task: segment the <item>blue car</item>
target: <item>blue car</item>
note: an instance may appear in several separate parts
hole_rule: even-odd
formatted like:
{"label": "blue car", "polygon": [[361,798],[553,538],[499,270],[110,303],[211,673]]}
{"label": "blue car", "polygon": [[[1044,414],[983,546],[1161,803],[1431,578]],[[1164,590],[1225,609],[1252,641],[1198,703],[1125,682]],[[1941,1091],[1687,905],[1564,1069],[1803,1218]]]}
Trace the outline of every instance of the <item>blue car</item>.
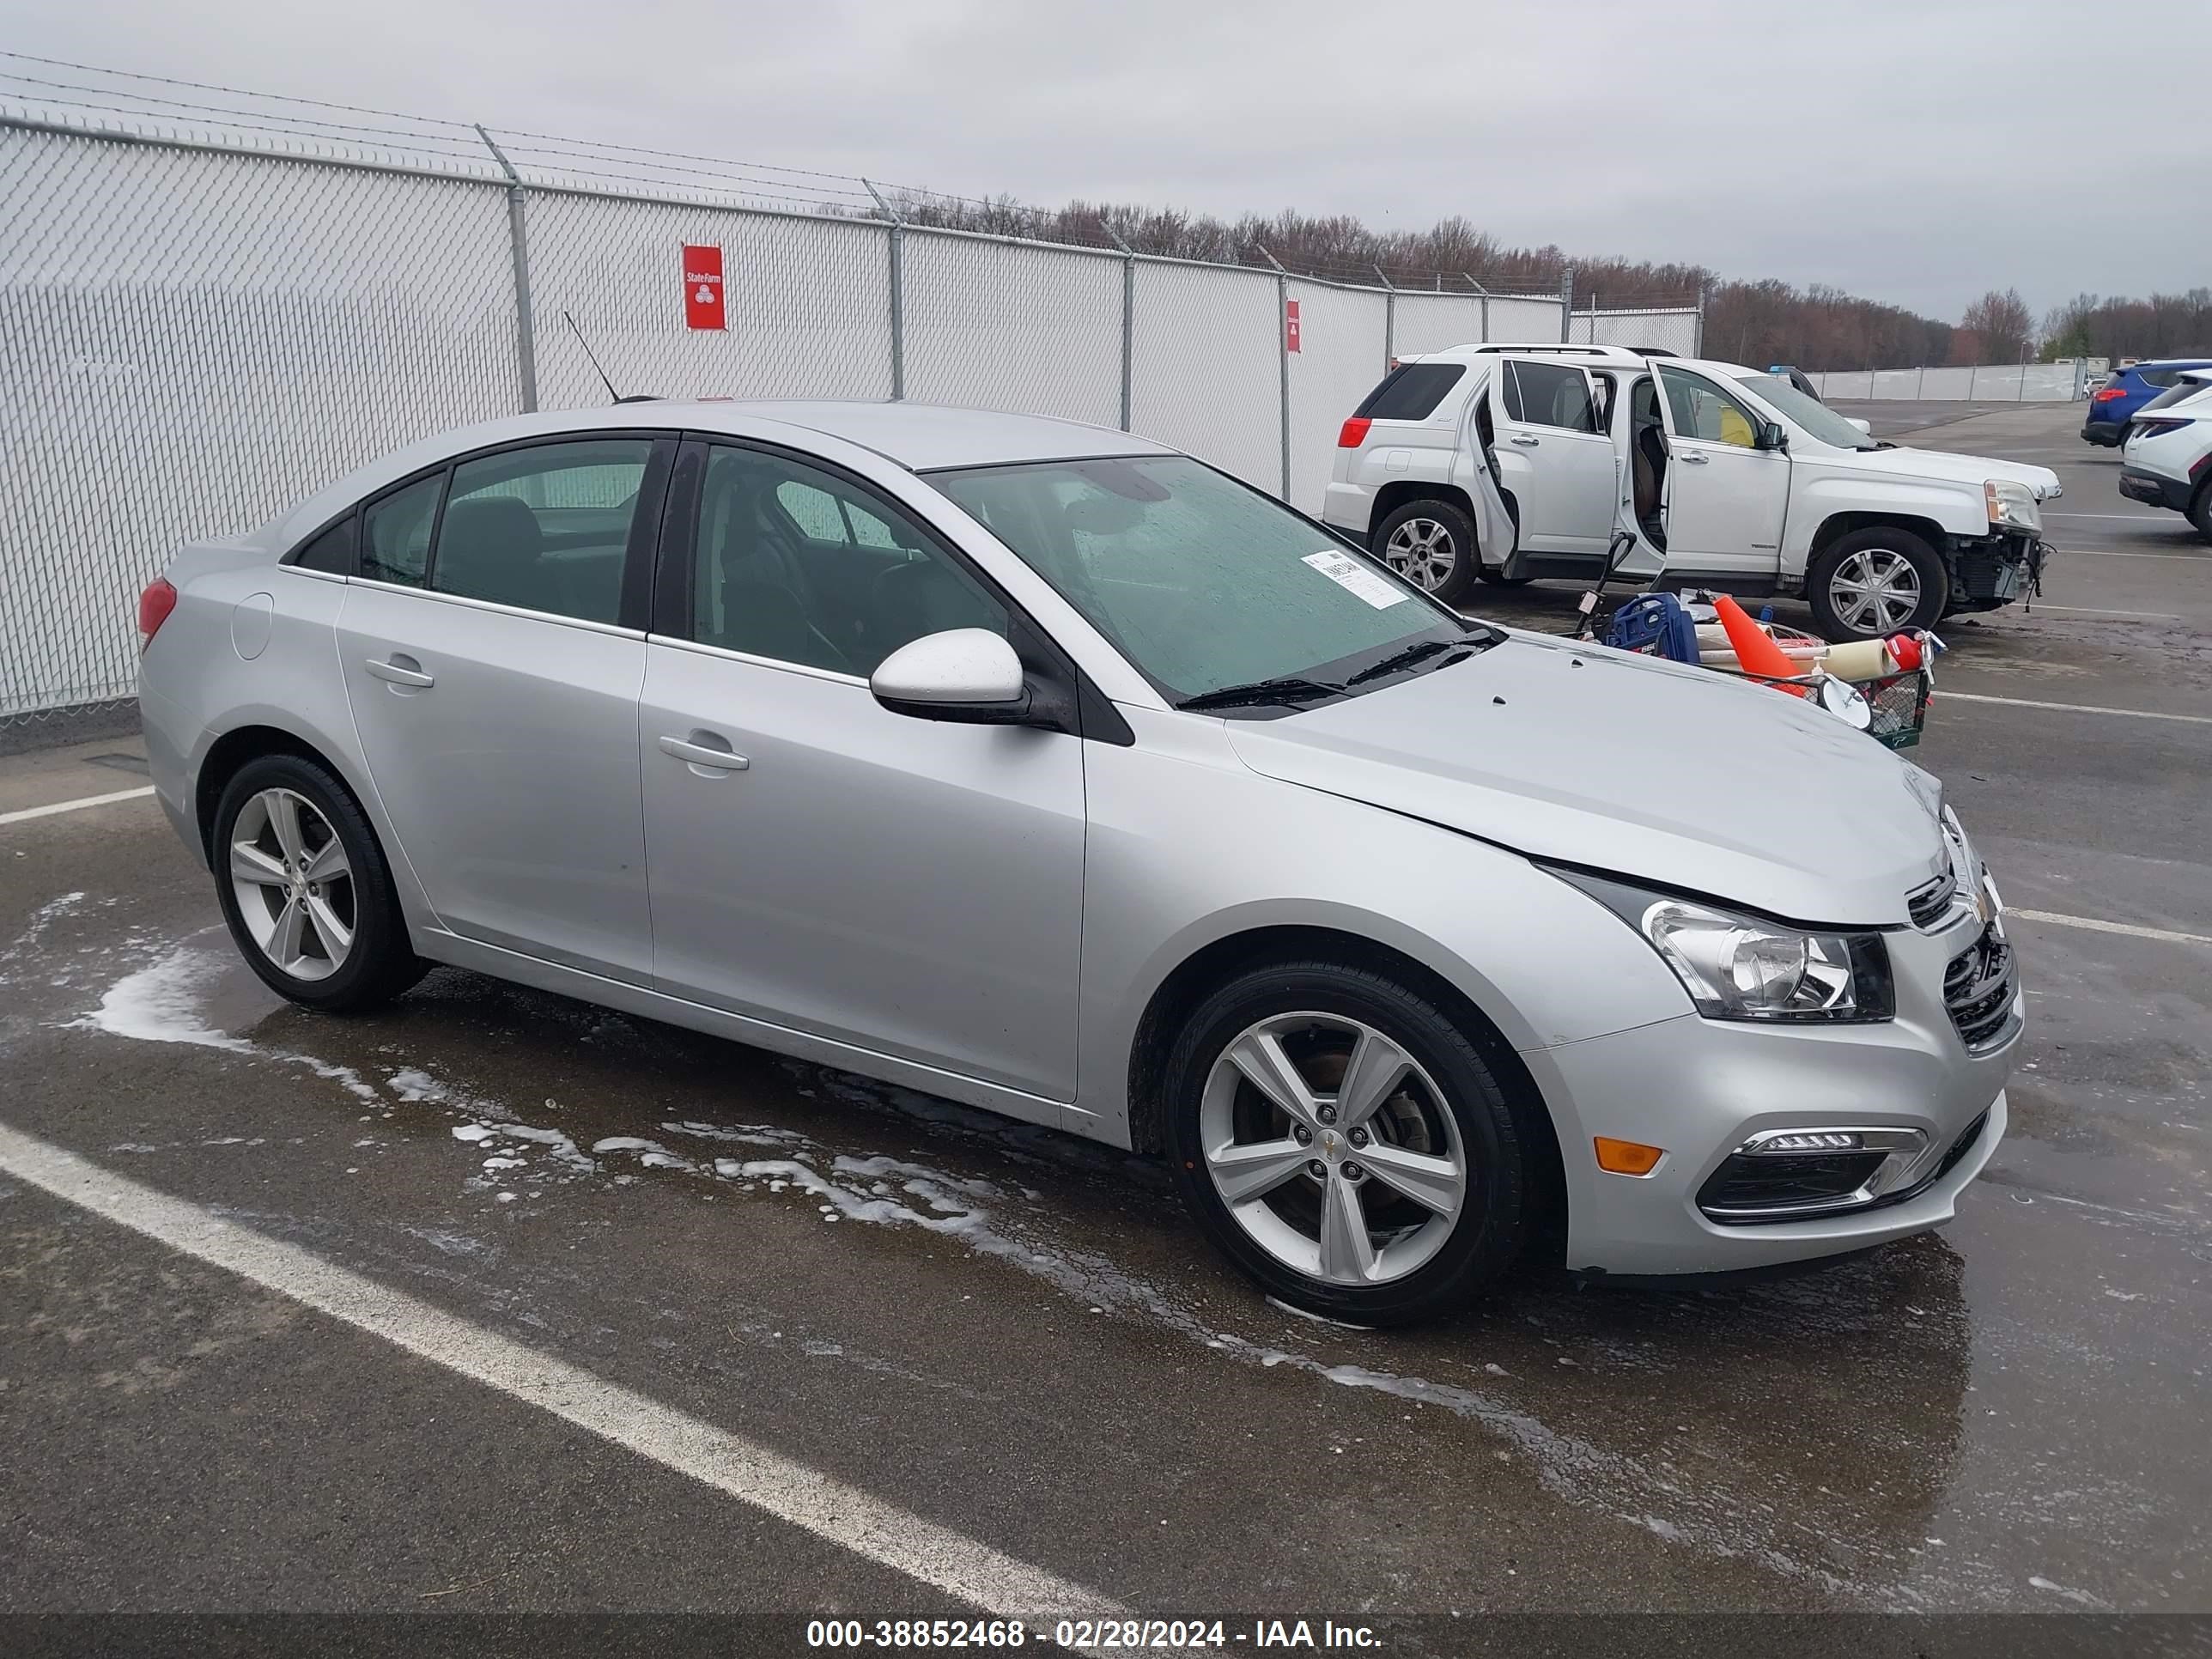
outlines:
{"label": "blue car", "polygon": [[2139,362],[2115,372],[2100,389],[2093,395],[2080,436],[2094,445],[2117,447],[2123,445],[2130,419],[2146,403],[2173,386],[2180,370],[2212,367],[2212,359],[2195,358]]}

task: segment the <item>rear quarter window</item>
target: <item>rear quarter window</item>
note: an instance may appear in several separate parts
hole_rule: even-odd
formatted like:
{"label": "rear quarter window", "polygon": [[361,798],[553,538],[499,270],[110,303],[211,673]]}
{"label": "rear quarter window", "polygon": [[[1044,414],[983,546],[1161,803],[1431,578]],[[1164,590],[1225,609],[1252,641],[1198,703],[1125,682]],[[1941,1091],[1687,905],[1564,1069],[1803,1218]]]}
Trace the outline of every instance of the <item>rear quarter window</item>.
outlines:
{"label": "rear quarter window", "polygon": [[1354,412],[1355,416],[1380,420],[1417,421],[1427,419],[1466,374],[1464,364],[1422,362],[1402,365],[1384,378]]}
{"label": "rear quarter window", "polygon": [[356,542],[354,516],[351,513],[311,539],[296,552],[290,562],[298,568],[346,576],[353,574]]}

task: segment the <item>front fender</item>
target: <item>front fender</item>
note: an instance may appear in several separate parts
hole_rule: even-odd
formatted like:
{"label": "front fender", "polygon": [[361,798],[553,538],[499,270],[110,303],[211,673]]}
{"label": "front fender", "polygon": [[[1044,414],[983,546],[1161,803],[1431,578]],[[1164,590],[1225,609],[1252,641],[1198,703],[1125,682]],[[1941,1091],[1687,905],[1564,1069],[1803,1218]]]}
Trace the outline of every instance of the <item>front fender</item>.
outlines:
{"label": "front fender", "polygon": [[1822,539],[1822,527],[1840,513],[1920,523],[1942,535],[1978,538],[1989,533],[1986,503],[1980,488],[1954,481],[1869,477],[1863,473],[1815,477],[1801,483],[1789,517],[1790,530],[1781,566],[1785,574],[1802,575],[1809,560],[1810,549]]}

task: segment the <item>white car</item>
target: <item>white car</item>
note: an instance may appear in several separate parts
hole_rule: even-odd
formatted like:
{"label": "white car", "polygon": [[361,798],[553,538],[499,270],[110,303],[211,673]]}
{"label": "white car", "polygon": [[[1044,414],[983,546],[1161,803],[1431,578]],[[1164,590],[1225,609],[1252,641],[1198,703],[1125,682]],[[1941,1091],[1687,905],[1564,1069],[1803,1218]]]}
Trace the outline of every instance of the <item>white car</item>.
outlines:
{"label": "white car", "polygon": [[2183,370],[2175,385],[2139,409],[2130,421],[2123,449],[2123,466],[2118,483],[2121,493],[2132,499],[2183,513],[2206,539],[2212,540],[2212,369]]}
{"label": "white car", "polygon": [[1477,575],[1493,582],[1596,576],[1617,532],[1632,538],[1623,574],[1737,593],[1803,595],[1822,634],[1835,641],[1881,636],[1960,611],[1995,609],[2028,592],[2041,570],[2040,504],[2062,494],[2051,469],[1887,444],[1777,376],[1742,366],[1614,347],[1469,345],[1401,361],[1342,428],[1324,520],[1449,603],[1463,599]]}

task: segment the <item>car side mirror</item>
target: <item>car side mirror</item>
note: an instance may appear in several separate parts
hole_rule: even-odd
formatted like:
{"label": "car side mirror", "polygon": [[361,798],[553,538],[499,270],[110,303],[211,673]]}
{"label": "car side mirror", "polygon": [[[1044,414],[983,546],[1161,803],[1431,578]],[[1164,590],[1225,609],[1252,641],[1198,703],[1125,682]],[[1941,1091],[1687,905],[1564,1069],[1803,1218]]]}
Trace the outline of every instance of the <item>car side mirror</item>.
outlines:
{"label": "car side mirror", "polygon": [[1863,435],[1871,435],[1871,424],[1869,420],[1857,417],[1846,417],[1849,424],[1856,429]]}
{"label": "car side mirror", "polygon": [[915,639],[887,656],[871,676],[870,689],[878,703],[892,712],[917,718],[972,724],[1024,724],[1031,720],[1031,692],[1018,655],[1006,639],[985,629],[968,628],[944,631]]}
{"label": "car side mirror", "polygon": [[1786,452],[1789,444],[1785,428],[1778,422],[1765,422],[1759,427],[1758,448],[1766,451]]}

